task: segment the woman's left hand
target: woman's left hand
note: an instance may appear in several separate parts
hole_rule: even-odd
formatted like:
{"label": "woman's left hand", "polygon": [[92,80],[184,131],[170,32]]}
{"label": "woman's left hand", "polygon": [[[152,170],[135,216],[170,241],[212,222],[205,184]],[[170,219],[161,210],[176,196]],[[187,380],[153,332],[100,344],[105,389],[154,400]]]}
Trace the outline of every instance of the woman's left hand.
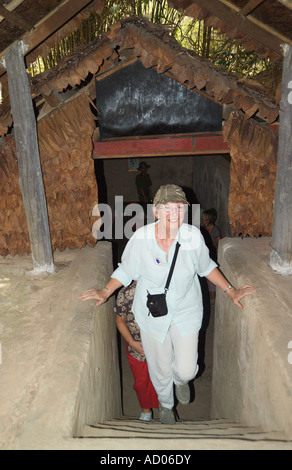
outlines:
{"label": "woman's left hand", "polygon": [[256,292],[256,290],[254,287],[250,286],[244,286],[244,287],[237,289],[234,288],[229,290],[227,294],[231,299],[235,305],[242,309],[243,307],[241,303],[239,301],[243,298],[248,295],[250,295]]}
{"label": "woman's left hand", "polygon": [[132,340],[129,344],[137,353],[144,357],[145,357],[145,354],[143,348],[142,343],[139,341]]}

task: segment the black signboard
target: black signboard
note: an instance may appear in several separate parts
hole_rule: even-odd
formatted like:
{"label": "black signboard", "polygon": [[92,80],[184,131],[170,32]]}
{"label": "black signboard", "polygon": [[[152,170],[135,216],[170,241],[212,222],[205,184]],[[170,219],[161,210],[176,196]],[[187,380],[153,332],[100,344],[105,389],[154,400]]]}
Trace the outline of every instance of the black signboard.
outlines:
{"label": "black signboard", "polygon": [[136,62],[100,80],[96,80],[96,102],[100,118],[99,123],[101,140],[106,138],[128,136],[135,136],[203,132],[213,132],[222,130],[222,107],[196,92],[191,90],[164,74],[158,74],[155,69],[144,67],[140,61]]}

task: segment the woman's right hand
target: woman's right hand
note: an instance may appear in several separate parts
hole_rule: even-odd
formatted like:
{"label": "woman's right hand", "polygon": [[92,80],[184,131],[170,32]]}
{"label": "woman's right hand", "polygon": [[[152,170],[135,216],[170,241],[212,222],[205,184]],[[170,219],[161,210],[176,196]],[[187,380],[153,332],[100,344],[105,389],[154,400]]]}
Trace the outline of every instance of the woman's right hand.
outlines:
{"label": "woman's right hand", "polygon": [[97,300],[96,305],[98,306],[103,304],[107,300],[110,295],[109,291],[106,289],[99,290],[95,289],[88,289],[80,294],[78,297],[80,300],[84,301],[88,300],[93,299]]}

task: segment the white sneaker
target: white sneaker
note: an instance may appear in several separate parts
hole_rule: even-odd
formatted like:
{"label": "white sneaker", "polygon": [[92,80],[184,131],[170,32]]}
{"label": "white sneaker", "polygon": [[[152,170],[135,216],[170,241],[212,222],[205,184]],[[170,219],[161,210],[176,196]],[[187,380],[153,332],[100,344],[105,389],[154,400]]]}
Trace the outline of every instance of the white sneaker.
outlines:
{"label": "white sneaker", "polygon": [[139,415],[139,420],[146,422],[150,422],[152,418],[152,412],[150,411],[149,413],[141,412],[140,417]]}

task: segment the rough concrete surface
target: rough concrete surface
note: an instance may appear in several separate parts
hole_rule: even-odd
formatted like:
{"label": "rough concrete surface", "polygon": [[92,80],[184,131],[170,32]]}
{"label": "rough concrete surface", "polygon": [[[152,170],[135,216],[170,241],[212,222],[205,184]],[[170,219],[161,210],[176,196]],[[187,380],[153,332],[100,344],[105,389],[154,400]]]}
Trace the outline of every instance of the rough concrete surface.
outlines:
{"label": "rough concrete surface", "polygon": [[269,266],[270,238],[249,239],[233,238],[225,238],[220,242],[219,257],[220,267],[228,279],[237,288],[246,284],[256,287],[256,293],[247,297],[242,300],[243,310],[238,310],[222,292],[217,292],[214,348],[212,417],[227,417],[249,425],[262,425],[265,430],[284,432],[288,438],[292,440],[292,363],[290,354],[292,342],[292,276],[284,276],[273,271]]}
{"label": "rough concrete surface", "polygon": [[[32,439],[31,447],[62,447],[61,435],[68,441],[72,434],[80,435],[80,429],[76,432],[76,414],[73,408],[78,402],[78,380],[89,350],[83,349],[80,344],[81,337],[86,345],[91,337],[91,328],[96,314],[101,315],[94,306],[94,301],[84,303],[78,300],[78,294],[87,287],[95,287],[96,283],[92,269],[92,258],[96,259],[95,249],[85,248],[80,250],[55,253],[55,273],[51,275],[45,273],[37,275],[32,272],[31,256],[0,258],[0,290],[1,294],[0,323],[1,362],[0,367],[0,448],[5,449],[28,447],[27,439]],[[187,408],[179,406],[177,410],[181,418],[190,416],[194,419],[206,419],[210,417],[212,359],[212,320],[207,338],[206,367],[203,376],[196,380],[196,397]],[[119,405],[123,404],[124,416],[137,417],[140,412],[139,404],[133,388],[133,378],[126,357],[125,343],[122,339],[121,345],[122,389],[121,403],[116,403],[116,417],[120,416]],[[39,433],[42,419],[46,421],[45,428]],[[108,262],[99,256],[99,260],[103,265]],[[99,358],[96,357],[96,369],[99,370]],[[65,403],[69,395],[71,402]],[[157,409],[153,414],[157,419]],[[76,367],[76,373],[71,374]]]}
{"label": "rough concrete surface", "polygon": [[[77,295],[86,288],[103,286],[111,269],[108,243],[99,241],[96,248],[85,248],[75,251],[56,252],[54,256],[56,269],[54,274],[34,275],[30,256],[0,259],[0,333],[1,353],[0,376],[0,450],[25,449],[69,449],[113,450],[142,449],[147,450],[202,449],[268,449],[291,448],[290,443],[268,442],[251,442],[247,440],[220,438],[174,439],[167,435],[164,439],[90,439],[82,438],[83,425],[92,425],[105,419],[121,417],[121,393],[118,369],[116,335],[111,315],[113,302],[96,309],[94,301],[80,302]],[[179,418],[192,420],[210,419],[212,371],[213,319],[212,314],[206,340],[205,372],[194,382],[195,398],[186,407],[178,406]],[[122,387],[124,416],[137,417],[140,410],[132,384],[132,378],[125,356],[125,343],[121,343],[123,376]],[[73,439],[73,434],[81,437]],[[157,410],[153,414],[157,419]]]}
{"label": "rough concrete surface", "polygon": [[[112,312],[112,301],[96,310],[94,302],[81,302],[77,296],[86,288],[105,285],[104,275],[112,271],[110,244],[100,245],[98,249],[86,248],[80,250],[55,253],[55,274],[34,274],[29,256],[0,259],[0,291],[1,295],[0,318],[1,363],[0,368],[0,447],[5,449],[54,446],[64,438],[69,438],[82,427],[83,423],[110,417],[116,417],[121,413],[120,386],[117,357],[116,334],[113,315],[108,315],[108,308]],[[105,403],[107,397],[107,406],[96,406],[95,397]],[[96,354],[96,362],[91,369],[88,365],[92,356]],[[102,270],[97,268],[102,263]],[[112,345],[112,337],[116,341]]]}

